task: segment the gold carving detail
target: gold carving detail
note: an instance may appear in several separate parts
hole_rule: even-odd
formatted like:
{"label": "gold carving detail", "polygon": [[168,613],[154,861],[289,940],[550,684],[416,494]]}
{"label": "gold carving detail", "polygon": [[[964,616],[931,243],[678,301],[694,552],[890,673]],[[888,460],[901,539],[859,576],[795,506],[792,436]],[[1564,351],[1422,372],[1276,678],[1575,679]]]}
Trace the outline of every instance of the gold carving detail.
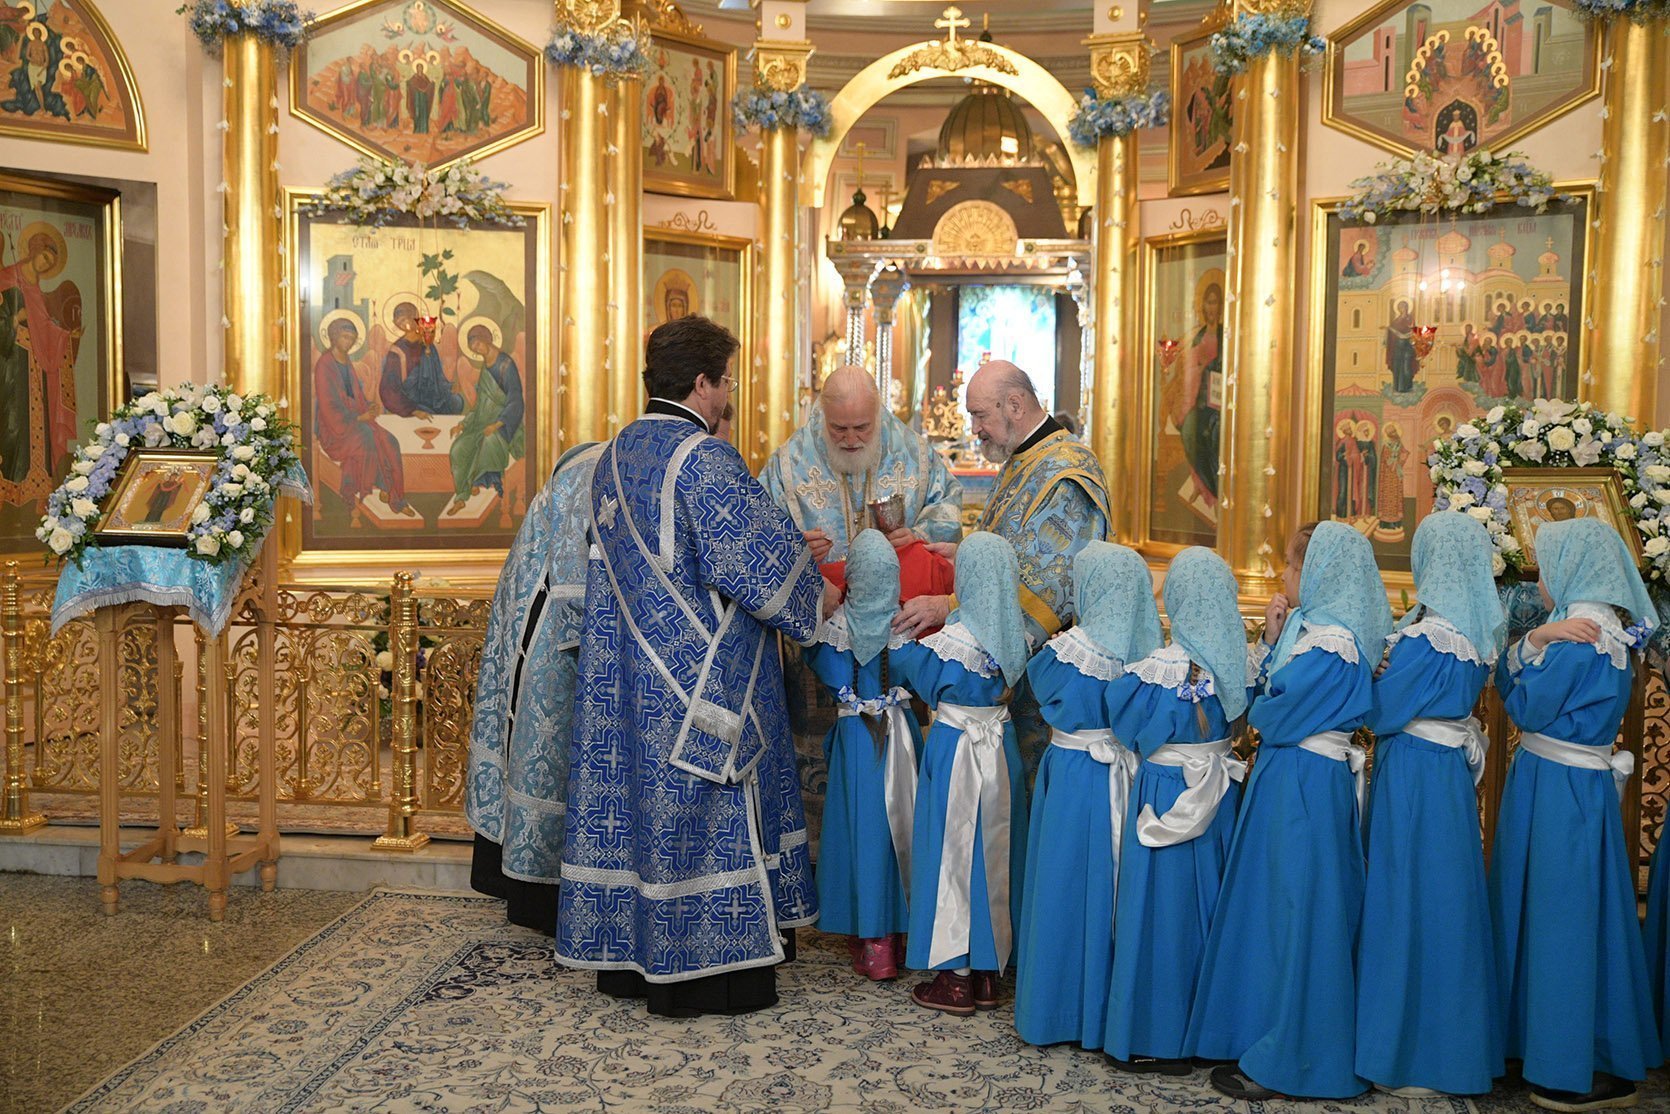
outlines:
{"label": "gold carving detail", "polygon": [[949,42],[937,42],[917,48],[894,65],[887,75],[890,81],[922,70],[937,70],[952,73],[974,66],[984,66],[998,73],[1017,77],[1018,71],[1010,60],[986,44],[964,40],[954,40]]}
{"label": "gold carving detail", "polygon": [[806,67],[813,50],[812,43],[769,40],[761,40],[755,43],[755,85],[767,91],[791,91],[805,84]]}
{"label": "gold carving detail", "polygon": [[1018,232],[1013,220],[1002,208],[988,201],[965,201],[954,206],[937,221],[932,239],[934,254],[940,258],[967,259],[1013,257],[1018,241]]}
{"label": "gold carving detail", "polygon": [[675,213],[671,218],[659,222],[658,227],[689,232],[718,232],[718,226],[712,222],[709,211],[701,208],[693,217],[683,211]]}
{"label": "gold carving detail", "polygon": [[621,22],[621,0],[556,0],[555,20],[558,26],[584,34],[595,35],[610,31]]}
{"label": "gold carving detail", "polygon": [[960,183],[952,180],[938,179],[930,179],[926,188],[924,203],[931,204],[947,194],[960,188]]}
{"label": "gold carving detail", "polygon": [[1259,15],[1282,19],[1307,18],[1311,15],[1311,0],[1233,0],[1233,11],[1234,15]]}
{"label": "gold carving detail", "polygon": [[1034,199],[1033,186],[1031,180],[1022,180],[1018,181],[1004,181],[1001,186],[1030,204]]}
{"label": "gold carving detail", "polygon": [[704,33],[702,25],[692,22],[678,4],[670,0],[643,0],[643,9],[650,25],[656,29],[693,36],[700,36]]}
{"label": "gold carving detail", "polygon": [[1170,231],[1184,230],[1191,231],[1225,226],[1224,218],[1218,211],[1209,209],[1196,216],[1189,208],[1184,207],[1177,218],[1169,226]]}
{"label": "gold carving detail", "polygon": [[1150,58],[1153,48],[1146,36],[1139,32],[1114,35],[1094,36],[1085,41],[1091,48],[1091,77],[1099,96],[1137,96],[1145,93],[1151,78]]}

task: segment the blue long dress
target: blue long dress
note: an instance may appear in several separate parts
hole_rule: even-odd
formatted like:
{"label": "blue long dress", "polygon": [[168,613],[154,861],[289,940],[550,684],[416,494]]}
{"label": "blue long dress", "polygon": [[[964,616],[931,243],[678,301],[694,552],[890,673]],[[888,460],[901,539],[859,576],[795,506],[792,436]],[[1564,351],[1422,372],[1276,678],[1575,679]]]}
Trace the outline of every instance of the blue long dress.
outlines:
{"label": "blue long dress", "polygon": [[[1504,997],[1506,1057],[1524,1060],[1524,1079],[1546,1088],[1584,1093],[1592,1088],[1594,1071],[1638,1081],[1661,1060],[1618,792],[1611,771],[1566,766],[1521,749],[1515,755],[1505,784],[1489,872],[1489,889],[1500,983]],[[1554,642],[1538,658],[1521,641],[1502,657],[1495,678],[1508,712],[1521,729],[1610,753],[1630,697],[1631,675],[1621,649],[1619,665],[1598,649],[1623,638],[1611,609],[1570,608],[1571,616],[1593,618],[1604,628],[1600,645]]]}
{"label": "blue long dress", "polygon": [[1649,976],[1648,986],[1659,1025],[1660,1050],[1670,1048],[1670,860],[1663,854],[1665,830],[1661,828],[1660,839],[1652,857],[1646,917],[1644,924],[1645,951]]}
{"label": "blue long dress", "polygon": [[[1088,1049],[1101,1049],[1112,946],[1116,862],[1111,829],[1109,783],[1110,769],[1089,752],[1052,745],[1044,749],[1033,790],[1028,831],[1024,897],[1017,934],[1015,1026],[1022,1039],[1037,1046],[1074,1041]],[[1120,666],[1110,655],[1098,663],[1070,664],[1057,657],[1059,638],[1041,649],[1028,664],[1028,677],[1047,725],[1068,732],[1107,730],[1109,722],[1103,693]],[[1105,676],[1086,674],[1085,667]]]}
{"label": "blue long dress", "polygon": [[1323,731],[1356,731],[1372,708],[1372,663],[1355,652],[1354,637],[1346,628],[1306,624],[1292,657],[1266,681],[1248,719],[1263,737],[1236,824],[1218,907],[1205,947],[1187,1038],[1192,1056],[1239,1061],[1241,1071],[1260,1085],[1291,1096],[1349,1098],[1367,1087],[1354,1071],[1356,992],[1354,954],[1360,924],[1364,869],[1354,776],[1346,763],[1302,749],[1298,744]]}
{"label": "blue long dress", "polygon": [[1504,1070],[1491,927],[1474,779],[1464,751],[1404,731],[1415,718],[1462,719],[1470,715],[1490,671],[1461,631],[1431,613],[1396,636],[1387,668],[1373,685],[1374,707],[1368,723],[1378,736],[1366,831],[1368,859],[1363,921],[1365,928],[1359,949],[1356,1071],[1385,1088],[1424,1087],[1452,1094],[1486,1094]]}
{"label": "blue long dress", "polygon": [[[908,931],[906,896],[888,822],[884,789],[885,762],[863,717],[837,717],[823,745],[829,773],[816,873],[821,931],[872,939]],[[846,644],[845,613],[837,612],[819,630],[819,641],[804,650],[803,659],[832,693],[849,686],[862,701],[882,696],[881,654],[860,666]],[[913,718],[909,717],[914,747],[920,753],[922,743]]]}
{"label": "blue long dress", "polygon": [[1181,697],[1175,688],[1143,681],[1129,672],[1108,688],[1113,731],[1144,757],[1134,785],[1123,844],[1114,927],[1114,960],[1109,988],[1104,1050],[1122,1061],[1142,1056],[1173,1060],[1188,1055],[1187,1032],[1205,942],[1217,905],[1241,800],[1241,784],[1231,781],[1210,825],[1193,839],[1163,847],[1147,847],[1138,839],[1137,824],[1145,805],[1163,817],[1187,788],[1183,769],[1146,760],[1161,747],[1173,743],[1194,744],[1227,738],[1231,730],[1218,697],[1212,694],[1197,704]]}
{"label": "blue long dress", "polygon": [[[907,966],[916,969],[1000,970],[990,911],[981,822],[977,818],[974,835],[970,896],[969,953],[934,964],[930,963],[951,772],[964,732],[936,719],[926,737],[920,766],[913,835]],[[946,704],[980,707],[998,706],[1007,686],[994,661],[976,665],[941,657],[920,642],[911,642],[890,653],[891,665],[902,683],[933,708]],[[1020,756],[1012,725],[1004,725],[1003,752],[1010,785],[1011,813],[1011,846],[1009,858],[1010,924],[1018,926],[1026,849],[1026,799]]]}

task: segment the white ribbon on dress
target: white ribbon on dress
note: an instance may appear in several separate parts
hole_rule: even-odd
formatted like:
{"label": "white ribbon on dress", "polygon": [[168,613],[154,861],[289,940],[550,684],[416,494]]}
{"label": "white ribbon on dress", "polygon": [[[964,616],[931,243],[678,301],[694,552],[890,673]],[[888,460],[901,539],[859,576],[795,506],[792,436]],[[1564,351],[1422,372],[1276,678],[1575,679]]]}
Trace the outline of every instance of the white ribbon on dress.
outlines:
{"label": "white ribbon on dress", "polygon": [[914,807],[917,784],[917,757],[905,707],[909,701],[909,693],[901,687],[894,687],[886,695],[866,700],[858,698],[850,687],[842,686],[838,692],[838,718],[883,716],[886,741],[883,776],[885,810],[904,892],[909,893]]}
{"label": "white ribbon on dress", "polygon": [[1138,839],[1143,846],[1157,848],[1175,845],[1195,839],[1211,825],[1231,783],[1244,781],[1248,765],[1234,755],[1228,738],[1191,744],[1171,743],[1156,749],[1145,760],[1162,766],[1182,768],[1186,787],[1163,816],[1157,815],[1152,804],[1145,805],[1137,820]]}
{"label": "white ribbon on dress", "polygon": [[1051,745],[1088,754],[1095,761],[1108,767],[1108,791],[1113,859],[1115,866],[1113,877],[1115,899],[1117,898],[1118,864],[1121,855],[1125,821],[1134,780],[1141,761],[1140,757],[1119,742],[1110,729],[1095,729],[1072,732],[1052,727]]}
{"label": "white ribbon on dress", "polygon": [[929,965],[933,968],[970,952],[971,890],[975,828],[979,822],[984,853],[989,916],[1000,972],[1005,968],[1012,947],[1013,929],[1010,917],[1010,880],[1011,810],[1009,774],[1003,749],[1004,727],[1011,720],[1007,706],[977,707],[940,703],[934,721],[962,732],[962,744],[957,749],[950,772]]}
{"label": "white ribbon on dress", "polygon": [[1553,738],[1540,733],[1526,731],[1521,734],[1519,748],[1546,760],[1570,767],[1611,772],[1621,801],[1635,766],[1635,756],[1627,750],[1612,752],[1601,746],[1589,746]]}
{"label": "white ribbon on dress", "polygon": [[1488,747],[1488,739],[1477,719],[1472,717],[1454,719],[1421,717],[1413,719],[1404,726],[1403,732],[1441,746],[1462,750],[1476,786],[1482,781]]}
{"label": "white ribbon on dress", "polygon": [[1331,730],[1313,734],[1297,744],[1299,748],[1329,759],[1347,763],[1354,778],[1356,797],[1359,810],[1362,808],[1365,790],[1366,751],[1352,742],[1350,733],[1337,730]]}

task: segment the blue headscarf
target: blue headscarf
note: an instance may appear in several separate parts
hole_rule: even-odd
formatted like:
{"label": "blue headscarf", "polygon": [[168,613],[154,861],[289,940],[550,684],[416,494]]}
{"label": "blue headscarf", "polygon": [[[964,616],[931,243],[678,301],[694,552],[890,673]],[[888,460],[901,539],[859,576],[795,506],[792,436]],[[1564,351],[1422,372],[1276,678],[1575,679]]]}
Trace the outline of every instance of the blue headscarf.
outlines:
{"label": "blue headscarf", "polygon": [[1555,604],[1551,619],[1564,619],[1571,604],[1582,602],[1605,604],[1626,609],[1637,622],[1645,622],[1649,629],[1656,624],[1656,612],[1643,583],[1630,550],[1613,526],[1597,518],[1583,518],[1540,524],[1535,535],[1536,556],[1541,578]]}
{"label": "blue headscarf", "polygon": [[1237,583],[1228,565],[1212,550],[1197,546],[1182,550],[1170,563],[1163,587],[1166,612],[1170,619],[1172,642],[1186,650],[1191,661],[1211,675],[1217,695],[1227,718],[1234,721],[1247,707],[1247,636],[1239,612]]}
{"label": "blue headscarf", "polygon": [[1274,650],[1269,668],[1272,674],[1290,659],[1304,622],[1345,627],[1355,638],[1361,658],[1377,663],[1394,623],[1370,542],[1353,527],[1337,521],[1320,522],[1310,539],[1302,565],[1299,605],[1290,613]]}
{"label": "blue headscarf", "polygon": [[1153,591],[1152,577],[1146,561],[1133,549],[1111,543],[1095,541],[1086,544],[1074,558],[1073,571],[1076,623],[1099,647],[1123,664],[1130,664],[1152,653],[1164,643]]}
{"label": "blue headscarf", "polygon": [[1485,526],[1459,511],[1438,511],[1425,516],[1414,535],[1411,561],[1418,603],[1399,624],[1400,629],[1419,619],[1422,607],[1454,625],[1482,655],[1492,660],[1502,651],[1508,619],[1495,585],[1492,564],[1494,549]]}
{"label": "blue headscarf", "polygon": [[1012,686],[1023,677],[1029,656],[1024,615],[1018,602],[1019,570],[1014,550],[1006,540],[990,532],[975,532],[968,536],[957,548],[955,567],[955,583],[958,606],[956,617],[998,664],[1007,683]]}
{"label": "blue headscarf", "polygon": [[844,606],[852,649],[858,663],[862,665],[874,659],[887,644],[891,636],[891,623],[898,610],[900,591],[900,566],[895,547],[878,531],[866,528],[852,543],[845,567],[847,590]]}

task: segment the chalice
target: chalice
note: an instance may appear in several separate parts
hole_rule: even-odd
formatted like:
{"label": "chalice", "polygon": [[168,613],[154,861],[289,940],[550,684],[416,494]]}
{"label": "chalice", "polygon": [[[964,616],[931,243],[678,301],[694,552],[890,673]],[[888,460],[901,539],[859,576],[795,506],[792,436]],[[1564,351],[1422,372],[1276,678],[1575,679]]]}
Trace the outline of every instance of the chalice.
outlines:
{"label": "chalice", "polygon": [[888,498],[867,504],[874,527],[886,535],[905,527],[904,501],[901,495],[895,495]]}

